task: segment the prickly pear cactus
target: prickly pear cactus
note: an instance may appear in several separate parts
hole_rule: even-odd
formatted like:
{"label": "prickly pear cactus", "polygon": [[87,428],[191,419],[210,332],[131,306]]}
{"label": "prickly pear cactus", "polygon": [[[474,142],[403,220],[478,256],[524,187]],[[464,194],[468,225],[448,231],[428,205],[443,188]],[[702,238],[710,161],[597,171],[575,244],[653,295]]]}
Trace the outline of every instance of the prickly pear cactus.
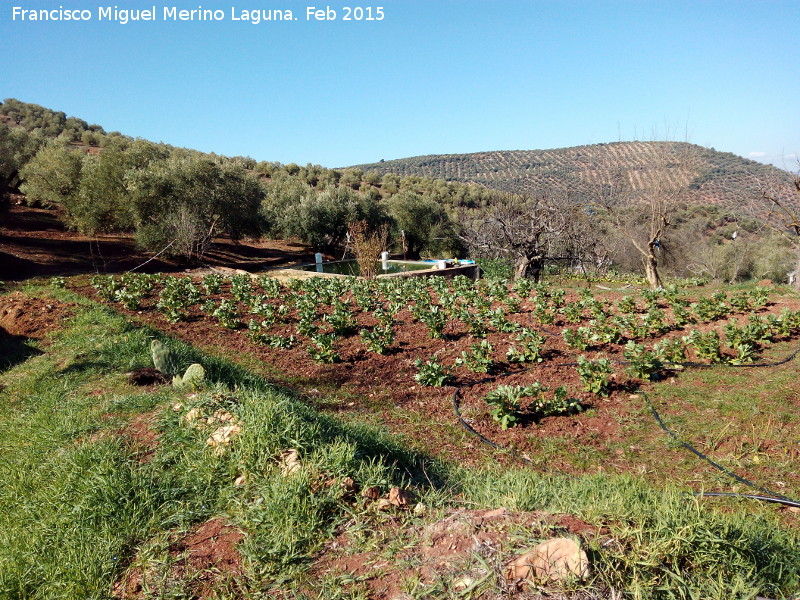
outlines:
{"label": "prickly pear cactus", "polygon": [[155,339],[151,341],[151,354],[155,368],[165,374],[173,374],[177,372],[177,367],[175,358],[172,352],[163,342]]}
{"label": "prickly pear cactus", "polygon": [[200,387],[205,380],[205,371],[201,364],[195,363],[188,367],[183,377],[176,375],[173,379],[173,385],[176,387],[189,387],[196,389]]}

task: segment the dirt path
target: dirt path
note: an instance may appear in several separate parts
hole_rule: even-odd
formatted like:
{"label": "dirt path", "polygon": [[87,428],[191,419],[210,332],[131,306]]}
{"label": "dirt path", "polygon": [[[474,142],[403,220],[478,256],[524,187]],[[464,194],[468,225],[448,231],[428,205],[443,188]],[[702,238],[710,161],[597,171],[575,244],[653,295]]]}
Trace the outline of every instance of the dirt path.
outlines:
{"label": "dirt path", "polygon": [[[0,217],[0,281],[20,281],[39,276],[75,275],[89,273],[118,273],[134,269],[149,259],[152,255],[138,249],[130,234],[86,236],[67,230],[56,211],[13,204]],[[275,240],[235,243],[225,238],[216,238],[212,247],[206,255],[204,263],[209,266],[220,266],[257,271],[287,265],[314,261],[313,252],[305,245],[290,241]],[[138,272],[175,272],[186,268],[174,261],[157,258],[140,268]]]}

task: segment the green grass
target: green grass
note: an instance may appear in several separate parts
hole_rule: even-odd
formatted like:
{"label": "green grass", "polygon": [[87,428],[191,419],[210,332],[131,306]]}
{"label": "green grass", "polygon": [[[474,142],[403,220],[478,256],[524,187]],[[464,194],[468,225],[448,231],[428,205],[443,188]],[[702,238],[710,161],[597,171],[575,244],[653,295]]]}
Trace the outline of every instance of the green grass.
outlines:
{"label": "green grass", "polygon": [[[353,541],[349,551],[394,561],[419,538],[419,529],[461,506],[568,513],[609,531],[607,537],[584,540],[595,570],[581,589],[607,595],[611,589],[623,590],[628,598],[752,598],[756,595],[788,599],[800,589],[800,536],[766,511],[754,511],[750,503],[732,501],[722,513],[666,484],[662,490],[632,476],[545,477],[530,470],[492,466],[468,470],[407,449],[406,444],[371,425],[344,422],[325,415],[239,366],[171,340],[165,340],[184,363],[201,362],[209,373],[209,386],[193,396],[165,386],[152,394],[127,385],[124,372],[150,364],[149,342],[158,332],[129,324],[113,312],[82,300],[74,318],[44,346],[25,341],[34,351],[0,373],[0,598],[107,598],[115,581],[133,564],[146,573],[151,597],[190,598],[198,584],[197,573],[175,580],[173,541],[197,524],[220,516],[243,530],[244,575],[233,581],[222,577],[215,585],[219,597],[255,597],[277,591],[296,598],[369,598],[365,580],[307,576],[309,566],[326,541],[346,530]],[[554,532],[545,527],[520,526],[510,533],[500,552],[491,558],[475,555],[462,567],[482,573],[472,594],[499,594],[497,571],[508,558]],[[348,498],[340,483],[349,476],[361,487],[403,485],[429,508],[424,515],[374,513],[359,498]],[[206,417],[224,409],[239,418],[243,430],[219,456],[205,442],[214,427],[190,427],[183,415],[195,408]],[[142,412],[155,415],[160,438],[156,449],[144,463],[138,448],[117,431]],[[455,598],[448,574],[432,587],[423,585],[412,571],[404,586],[413,597]],[[290,448],[297,450],[303,467],[294,475],[282,476],[279,456]],[[60,298],[78,301],[61,289]],[[171,410],[175,401],[184,404],[180,411]],[[245,485],[233,484],[243,474]]]}

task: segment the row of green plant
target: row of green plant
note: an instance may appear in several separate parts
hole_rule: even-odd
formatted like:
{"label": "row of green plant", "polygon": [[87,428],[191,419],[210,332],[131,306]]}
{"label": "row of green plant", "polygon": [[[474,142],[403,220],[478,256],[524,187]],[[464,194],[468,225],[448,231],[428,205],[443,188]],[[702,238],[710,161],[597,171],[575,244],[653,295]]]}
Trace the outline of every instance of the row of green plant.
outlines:
{"label": "row of green plant", "polygon": [[[588,319],[587,325],[563,330],[563,336],[568,345],[583,351],[591,347],[659,336],[690,324],[712,322],[729,316],[735,312],[757,311],[766,305],[768,292],[761,287],[729,297],[724,291],[690,302],[676,286],[654,291],[644,290],[639,297],[627,296],[617,302],[614,310],[609,302],[595,298],[590,290],[582,289],[576,301],[566,302],[564,289],[550,289],[522,278],[509,285],[505,280],[489,279],[476,283],[461,276],[449,284],[444,278],[418,279],[391,279],[372,284],[362,280],[312,279],[290,284],[288,294],[281,294],[282,284],[264,275],[255,281],[245,274],[224,278],[216,274],[206,275],[198,286],[189,278],[126,274],[118,278],[111,276],[93,278],[93,283],[103,300],[120,302],[129,310],[136,310],[159,288],[156,306],[172,323],[188,319],[193,306],[201,304],[203,310],[227,328],[238,329],[245,325],[240,305],[244,305],[253,318],[247,325],[255,337],[277,323],[287,323],[290,309],[297,309],[298,334],[311,336],[318,332],[317,320],[323,317],[331,333],[338,337],[353,334],[356,311],[374,314],[384,328],[392,326],[399,310],[407,308],[415,320],[425,324],[431,338],[443,338],[448,323],[459,322],[474,336],[485,337],[489,332],[512,333],[523,327],[512,316],[520,313],[527,301],[530,313],[543,325],[553,324],[558,317],[568,323],[579,323]],[[223,284],[234,300],[210,298],[223,292]],[[363,334],[367,340],[373,337],[369,332]],[[333,313],[324,314],[330,305]],[[671,317],[663,308],[670,308]]]}

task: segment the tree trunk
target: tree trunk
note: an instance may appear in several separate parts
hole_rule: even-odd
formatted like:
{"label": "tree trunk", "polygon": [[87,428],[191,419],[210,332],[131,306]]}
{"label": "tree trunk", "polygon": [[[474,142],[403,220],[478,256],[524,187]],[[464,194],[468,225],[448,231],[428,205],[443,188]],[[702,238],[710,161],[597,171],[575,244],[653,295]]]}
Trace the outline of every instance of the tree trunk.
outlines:
{"label": "tree trunk", "polygon": [[794,278],[792,282],[791,278],[792,274],[790,274],[790,282],[795,289],[800,290],[800,246],[796,249],[797,257],[795,269],[794,274],[793,272]]}
{"label": "tree trunk", "polygon": [[538,283],[541,279],[542,263],[542,259],[538,257],[530,258],[526,256],[521,256],[516,259],[515,268],[514,279],[518,279],[526,277],[531,278]]}
{"label": "tree trunk", "polygon": [[648,282],[651,289],[655,289],[663,287],[657,268],[657,260],[654,254],[651,251],[645,260],[645,271]]}

